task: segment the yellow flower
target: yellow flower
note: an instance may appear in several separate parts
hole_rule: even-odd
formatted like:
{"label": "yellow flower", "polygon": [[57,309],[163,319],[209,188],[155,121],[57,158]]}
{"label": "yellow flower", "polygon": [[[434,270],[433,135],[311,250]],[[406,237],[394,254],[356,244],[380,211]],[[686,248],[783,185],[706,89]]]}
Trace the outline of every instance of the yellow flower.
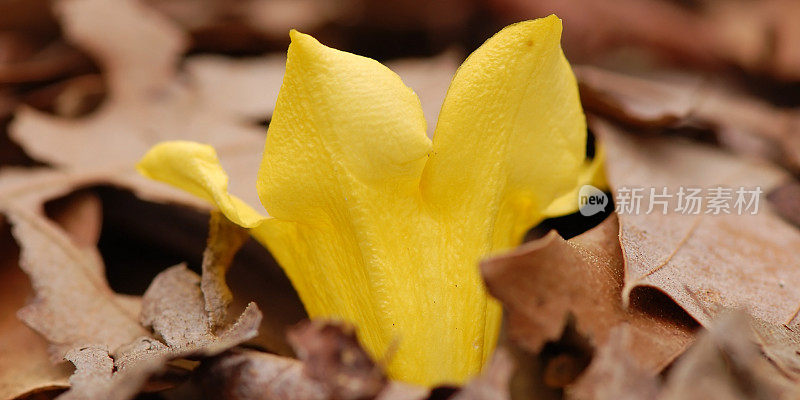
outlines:
{"label": "yellow flower", "polygon": [[442,108],[432,143],[426,135],[426,125],[417,96],[390,70],[374,60],[328,48],[310,36],[292,30],[284,80],[269,128],[257,185],[259,196],[270,216],[264,216],[227,192],[228,179],[211,147],[191,142],[169,142],[156,145],[137,165],[144,175],[179,187],[215,204],[230,220],[251,230],[253,236],[269,249],[287,273],[311,317],[340,318],[356,324],[362,344],[375,358],[386,359],[390,377],[423,385],[462,382],[479,371],[495,346],[501,319],[501,306],[487,295],[477,268],[478,261],[489,253],[518,245],[527,230],[544,218],[576,210],[575,188],[597,170],[597,164],[589,165],[585,159],[586,128],[574,77],[560,47],[561,21],[555,16],[514,24],[497,33],[467,59],[455,75]]}

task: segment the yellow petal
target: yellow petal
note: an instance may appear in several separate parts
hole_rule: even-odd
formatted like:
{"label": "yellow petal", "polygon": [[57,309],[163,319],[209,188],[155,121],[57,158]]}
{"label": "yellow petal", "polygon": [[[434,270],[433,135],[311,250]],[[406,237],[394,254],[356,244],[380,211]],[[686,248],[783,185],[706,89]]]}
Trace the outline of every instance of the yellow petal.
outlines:
{"label": "yellow petal", "polygon": [[548,218],[562,216],[576,212],[579,208],[579,190],[584,185],[591,185],[601,190],[608,189],[603,167],[606,157],[605,148],[598,143],[596,153],[593,159],[586,161],[584,166],[580,173],[578,183],[573,190],[555,200],[544,210],[543,215]]}
{"label": "yellow petal", "polygon": [[449,89],[439,117],[434,138],[434,152],[426,168],[423,179],[423,192],[430,201],[445,210],[464,210],[476,224],[497,225],[493,233],[494,248],[516,245],[528,229],[544,217],[543,210],[554,200],[575,188],[579,172],[584,162],[586,131],[585,118],[581,108],[576,80],[560,47],[561,21],[555,15],[544,18],[511,25],[495,35],[469,57],[459,69]]}
{"label": "yellow petal", "polygon": [[425,133],[426,125],[418,98],[413,91],[404,85],[398,76],[377,61],[326,47],[310,36],[292,30],[285,76],[269,128],[264,157],[259,173],[258,191],[264,206],[271,215],[281,219],[299,221],[316,221],[323,214],[346,208],[347,186],[350,182],[408,193],[415,191],[431,145]]}
{"label": "yellow petal", "polygon": [[137,170],[143,175],[152,179],[164,182],[184,190],[217,206],[228,219],[241,226],[252,229],[262,223],[265,218],[240,199],[227,192],[228,177],[220,164],[215,151],[211,146],[187,141],[171,141],[161,143],[150,149],[137,165]]}

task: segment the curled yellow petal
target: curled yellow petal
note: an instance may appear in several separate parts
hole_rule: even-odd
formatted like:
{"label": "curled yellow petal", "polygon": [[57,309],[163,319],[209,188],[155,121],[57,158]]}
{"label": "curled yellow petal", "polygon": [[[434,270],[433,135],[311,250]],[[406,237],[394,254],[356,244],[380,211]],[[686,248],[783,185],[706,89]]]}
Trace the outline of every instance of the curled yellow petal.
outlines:
{"label": "curled yellow petal", "polygon": [[229,194],[227,190],[228,178],[220,163],[213,147],[203,144],[186,141],[171,141],[158,144],[149,150],[137,165],[137,170],[146,177],[167,183],[173,186],[184,190],[217,206],[226,217],[233,222],[246,228],[253,228],[262,223],[265,217],[260,214],[236,196]]}

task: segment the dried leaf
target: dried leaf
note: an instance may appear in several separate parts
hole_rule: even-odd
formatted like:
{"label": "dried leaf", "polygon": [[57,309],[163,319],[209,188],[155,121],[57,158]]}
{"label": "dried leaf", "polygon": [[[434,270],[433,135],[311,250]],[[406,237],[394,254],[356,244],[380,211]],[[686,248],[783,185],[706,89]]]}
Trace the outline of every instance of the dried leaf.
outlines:
{"label": "dried leaf", "polygon": [[646,78],[628,76],[592,67],[583,66],[574,68],[580,83],[581,95],[584,106],[590,110],[629,124],[648,127],[695,126],[714,128],[720,143],[738,153],[779,161],[794,170],[800,170],[800,140],[796,134],[800,124],[800,114],[795,110],[782,110],[749,96],[734,92],[722,85],[695,77],[674,75]]}
{"label": "dried leaf", "polygon": [[[235,323],[217,330],[220,321],[206,311],[207,307],[199,276],[181,266],[170,268],[156,278],[142,300],[141,316],[137,302],[113,293],[105,281],[102,261],[93,249],[78,248],[58,226],[34,212],[11,206],[7,212],[13,224],[12,231],[22,247],[21,264],[30,277],[37,296],[36,300],[19,312],[20,318],[41,333],[50,341],[57,360],[65,355],[78,366],[72,389],[64,394],[64,398],[96,399],[117,398],[130,398],[152,374],[162,369],[168,360],[191,356],[212,356],[256,336],[262,314],[251,303]],[[239,243],[223,244],[224,236],[232,232],[225,219],[215,218],[212,222],[210,245],[205,254],[204,265],[219,271],[207,278],[210,299],[221,299],[219,290],[228,290],[223,281],[224,273],[244,238],[242,233],[234,231]],[[151,333],[136,322],[140,318],[146,326],[151,326],[164,343],[149,337]]]}
{"label": "dried leaf", "polygon": [[660,383],[655,375],[644,370],[631,356],[633,350],[629,347],[631,343],[631,327],[627,325],[619,325],[611,330],[607,344],[598,351],[589,366],[579,379],[568,390],[568,398],[587,400],[591,399],[600,400],[623,400],[654,399],[659,390]]}
{"label": "dried leaf", "polygon": [[25,59],[10,63],[0,63],[0,84],[16,84],[41,82],[66,76],[70,74],[87,71],[91,68],[91,64],[87,58],[73,48],[60,41],[54,41]]}
{"label": "dried leaf", "polygon": [[651,372],[660,371],[684,350],[692,339],[692,325],[668,307],[652,313],[633,307],[626,309],[622,304],[623,274],[623,257],[617,241],[618,227],[616,217],[612,215],[597,227],[566,242],[554,232],[539,240],[525,244],[510,253],[494,257],[482,263],[481,269],[489,291],[504,304],[508,321],[509,338],[533,353],[537,353],[546,342],[558,339],[561,335],[568,315],[574,316],[578,333],[589,337],[593,344],[601,349],[606,344],[614,327],[622,323],[630,325],[629,348],[634,359]]}
{"label": "dried leaf", "polygon": [[254,351],[231,351],[202,364],[197,374],[204,391],[209,397],[230,400],[278,399],[295,400],[338,400],[375,398],[381,400],[421,400],[428,397],[428,389],[387,380],[381,368],[373,363],[367,354],[359,345],[351,328],[342,325],[320,321],[313,321],[302,324],[290,333],[291,340],[302,361]]}
{"label": "dried leaf", "polygon": [[796,45],[800,36],[800,30],[795,22],[800,14],[800,7],[797,2],[790,0],[736,1],[704,0],[693,2],[691,8],[680,2],[667,2],[655,0],[626,0],[615,2],[613,6],[586,0],[541,0],[533,2],[522,0],[491,0],[495,7],[514,20],[537,17],[553,13],[570,22],[570,29],[565,30],[565,50],[572,60],[590,60],[599,61],[621,49],[632,47],[658,56],[662,59],[714,70],[721,70],[733,65],[756,75],[766,74],[778,79],[793,81],[800,80],[800,53]]}
{"label": "dried leaf", "polygon": [[89,250],[76,247],[57,225],[31,212],[21,209],[8,210],[8,216],[13,225],[12,231],[21,247],[20,267],[27,273],[36,294],[35,300],[18,312],[19,318],[46,337],[50,343],[54,361],[60,361],[69,350],[88,344],[103,344],[112,351],[138,337],[149,333],[137,323],[137,315],[131,313],[129,307],[120,303],[115,294],[109,287],[104,277],[104,268],[93,248]]}
{"label": "dried leaf", "polygon": [[744,314],[734,313],[721,316],[699,337],[697,341],[675,365],[670,372],[659,399],[777,399],[791,390],[791,383],[783,376],[761,355],[750,334],[748,319]]}
{"label": "dried leaf", "polygon": [[759,345],[760,349],[769,360],[785,375],[792,378],[795,382],[800,382],[800,335],[796,332],[783,325],[777,326],[756,318],[750,317],[749,321],[755,343]]}
{"label": "dried leaf", "polygon": [[88,51],[101,63],[110,88],[108,99],[97,112],[77,120],[59,118],[25,107],[19,110],[10,129],[10,136],[35,158],[49,163],[57,169],[10,183],[0,180],[0,192],[4,198],[22,197],[54,183],[69,188],[88,183],[110,183],[132,189],[142,196],[163,201],[177,202],[205,209],[207,205],[187,195],[140,177],[134,168],[136,161],[154,144],[167,139],[191,139],[215,145],[223,162],[237,177],[231,184],[231,190],[253,205],[259,204],[253,185],[260,158],[259,152],[253,150],[263,146],[263,134],[258,126],[247,124],[206,102],[192,85],[181,80],[177,67],[186,39],[182,32],[156,12],[132,0],[101,1],[95,0],[65,0],[57,6],[68,39]]}
{"label": "dried leaf", "polygon": [[203,55],[190,57],[185,64],[187,72],[196,88],[199,96],[205,104],[214,109],[231,115],[244,120],[248,119],[255,121],[266,119],[271,117],[283,78],[286,60],[285,55],[274,55],[263,57],[247,59],[233,59],[220,56]]}
{"label": "dried leaf", "polygon": [[[136,394],[148,377],[164,368],[166,362],[172,359],[202,356],[209,358],[256,336],[262,315],[253,302],[249,304],[236,322],[218,329],[221,324],[216,315],[207,312],[206,296],[201,288],[201,278],[180,264],[162,272],[156,277],[142,298],[142,309],[139,317],[143,326],[150,327],[160,341],[147,337],[141,337],[120,348],[111,362],[112,368],[108,368],[108,363],[94,350],[87,354],[85,348],[73,351],[71,360],[77,360],[76,380],[72,380],[73,387],[63,397],[81,399],[106,399],[113,395],[121,399],[129,398]],[[243,241],[241,233],[237,232],[233,243],[229,246],[223,244],[226,235],[231,229],[226,221],[215,214],[211,221],[211,233],[203,264],[224,271]],[[227,291],[223,273],[206,278],[210,293],[219,289]],[[222,283],[213,281],[222,278]],[[210,298],[218,299],[218,294]]]}
{"label": "dried leaf", "polygon": [[505,348],[497,348],[494,353],[491,360],[484,368],[481,374],[471,380],[455,395],[451,397],[451,400],[507,400],[512,399],[509,390],[509,384],[514,368],[514,363],[511,355]]}
{"label": "dried leaf", "polygon": [[791,180],[779,186],[769,193],[768,197],[776,212],[778,214],[789,222],[800,228],[800,185],[797,181]]}
{"label": "dried leaf", "polygon": [[660,194],[664,188],[673,195],[666,207],[656,206],[653,212],[647,213],[644,205],[638,212],[624,212],[620,214],[620,239],[625,259],[625,280],[624,299],[629,299],[631,291],[637,287],[653,287],[664,292],[702,324],[708,324],[717,308],[745,308],[756,317],[772,324],[795,326],[797,310],[800,303],[800,271],[795,267],[800,250],[800,232],[774,214],[769,205],[761,200],[757,214],[751,215],[751,211],[740,213],[731,205],[730,214],[706,214],[704,208],[699,214],[681,213],[676,210],[678,187],[707,189],[716,187],[739,188],[759,187],[765,192],[787,179],[784,173],[768,164],[733,157],[714,149],[686,142],[652,137],[633,137],[606,123],[596,121],[592,126],[607,150],[607,178],[615,195],[622,188],[645,188],[645,206],[652,187]]}
{"label": "dried leaf", "polygon": [[198,372],[200,382],[209,398],[232,400],[279,399],[294,400],[323,400],[329,398],[323,384],[305,375],[303,364],[296,360],[265,353],[253,351],[243,351],[223,355],[203,364]]}
{"label": "dried leaf", "polygon": [[72,389],[59,396],[58,400],[83,400],[92,399],[115,400],[125,400],[134,397],[150,375],[162,367],[163,360],[151,359],[124,369],[117,369],[115,360],[110,357],[107,350],[99,347],[90,346],[72,350],[64,357],[75,365],[76,371],[70,379]]}
{"label": "dried leaf", "polygon": [[185,355],[201,354],[210,356],[256,336],[261,316],[255,304],[251,303],[240,317],[238,321],[220,334],[216,334],[205,310],[205,304],[200,286],[200,277],[182,265],[177,265],[164,271],[157,276],[143,297],[140,318],[143,326],[152,327],[153,331],[173,352]]}
{"label": "dried leaf", "polygon": [[0,338],[0,355],[0,399],[14,399],[31,393],[68,387],[67,379],[71,373],[71,369],[67,364],[52,365],[47,348],[48,344],[42,337],[25,325],[16,316],[16,310],[23,306],[27,298],[33,293],[25,273],[17,265],[16,249],[12,248],[9,232],[4,232],[0,253],[3,257],[0,261]]}
{"label": "dried leaf", "polygon": [[203,256],[201,286],[209,324],[214,328],[221,326],[225,321],[227,310],[233,300],[233,296],[226,283],[225,277],[235,255],[249,237],[249,232],[228,220],[219,211],[212,211],[207,245]]}
{"label": "dried leaf", "polygon": [[370,398],[376,396],[386,384],[386,378],[382,368],[375,364],[357,340],[354,327],[345,324],[315,320],[301,324],[288,332],[288,338],[300,360],[304,362],[306,374],[321,383],[332,398],[345,400],[352,399]]}

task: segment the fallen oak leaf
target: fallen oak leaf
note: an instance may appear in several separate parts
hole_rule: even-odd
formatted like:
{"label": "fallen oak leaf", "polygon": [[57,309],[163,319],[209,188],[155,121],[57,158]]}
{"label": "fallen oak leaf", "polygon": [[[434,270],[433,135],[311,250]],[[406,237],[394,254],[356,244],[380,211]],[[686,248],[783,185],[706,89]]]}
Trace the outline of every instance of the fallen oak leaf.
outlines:
{"label": "fallen oak leaf", "polygon": [[[57,3],[58,14],[65,27],[65,35],[77,45],[88,50],[102,65],[110,87],[109,97],[97,112],[77,120],[54,117],[26,107],[19,109],[10,128],[10,136],[36,159],[50,163],[56,170],[50,178],[38,177],[44,182],[33,181],[13,187],[2,197],[18,197],[60,179],[60,185],[72,187],[87,183],[108,183],[133,189],[140,195],[161,201],[176,202],[202,209],[209,207],[187,195],[141,178],[134,170],[135,161],[153,144],[168,139],[191,139],[218,144],[221,158],[248,179],[239,180],[252,183],[255,179],[253,170],[260,160],[259,153],[250,151],[263,145],[263,134],[257,126],[243,123],[205,104],[189,84],[182,82],[176,68],[187,39],[181,31],[156,12],[133,0],[120,0],[112,2],[89,0],[65,0]],[[257,196],[250,186],[235,187],[231,188],[252,204],[258,204]],[[97,20],[96,15],[108,16]]]}
{"label": "fallen oak leaf", "polygon": [[22,84],[28,84],[56,79],[74,74],[91,70],[91,63],[82,53],[60,41],[53,41],[24,59],[0,63],[0,83],[5,85]]}
{"label": "fallen oak leaf", "polygon": [[527,243],[509,253],[490,258],[481,263],[481,270],[489,292],[503,303],[507,314],[509,339],[531,352],[538,353],[546,342],[556,340],[561,336],[568,314],[574,316],[577,331],[588,337],[597,348],[605,346],[614,327],[622,323],[630,325],[630,347],[632,356],[649,371],[658,372],[679,355],[692,340],[693,325],[679,315],[667,309],[659,310],[661,314],[652,314],[633,307],[626,309],[623,305],[623,257],[617,241],[618,224],[613,214],[597,227],[567,242],[554,232],[539,240]]}
{"label": "fallen oak leaf", "polygon": [[578,382],[568,390],[568,398],[585,400],[620,399],[656,399],[660,400],[681,399],[785,399],[796,398],[796,383],[781,374],[775,366],[767,360],[759,350],[752,332],[758,328],[750,323],[755,321],[743,312],[737,311],[722,312],[686,351],[671,367],[664,380],[645,371],[630,358],[629,349],[625,347],[626,327],[621,326],[614,330],[621,335],[611,339],[612,345],[602,350]]}
{"label": "fallen oak leaf", "polygon": [[270,55],[262,57],[246,59],[234,59],[227,57],[212,55],[190,56],[185,63],[186,71],[203,102],[215,110],[219,110],[243,120],[249,119],[253,121],[271,117],[283,78],[286,60],[285,55]]}
{"label": "fallen oak leaf", "polygon": [[18,312],[19,318],[46,337],[51,344],[54,361],[59,361],[70,349],[92,343],[102,343],[112,350],[148,333],[137,322],[137,316],[131,313],[130,307],[121,303],[105,281],[102,264],[98,265],[99,257],[76,247],[55,224],[29,211],[17,208],[6,212],[13,225],[12,232],[21,247],[20,267],[28,274],[36,294],[34,301]]}
{"label": "fallen oak leaf", "polygon": [[[110,358],[108,350],[98,349],[91,346],[73,349],[69,359],[76,362],[76,373],[72,388],[62,396],[66,399],[127,399],[136,394],[151,375],[163,370],[168,361],[181,358],[208,357],[216,355],[256,336],[262,315],[254,303],[250,303],[236,321],[226,327],[219,327],[218,315],[207,312],[206,296],[201,287],[201,278],[182,265],[177,265],[162,272],[156,277],[142,298],[142,306],[139,318],[143,326],[151,327],[157,339],[144,335],[121,346],[111,353],[114,357]],[[231,228],[226,219],[217,217],[211,219],[209,246],[204,255],[204,265],[211,265],[226,271],[225,262],[230,262],[241,243],[226,246],[222,245]],[[227,289],[224,282],[206,286],[206,290],[210,292]],[[208,279],[219,279],[218,274]]]}
{"label": "fallen oak leaf", "polygon": [[794,331],[783,325],[775,325],[754,317],[750,317],[749,322],[752,332],[753,341],[759,345],[760,349],[769,360],[785,375],[791,378],[795,381],[800,381],[800,354],[797,349],[800,349],[800,336]]}
{"label": "fallen oak leaf", "polygon": [[[625,259],[625,283],[623,298],[627,301],[635,287],[652,287],[665,293],[703,325],[708,324],[717,308],[746,308],[753,316],[775,325],[786,324],[793,326],[800,299],[800,271],[795,267],[800,245],[800,232],[773,213],[769,204],[763,204],[752,216],[749,211],[739,216],[732,206],[728,214],[681,213],[676,210],[677,196],[673,196],[665,206],[656,205],[655,212],[623,212],[619,214],[620,227],[619,236]],[[606,167],[608,181],[614,194],[625,188],[654,188],[675,195],[680,187],[707,189],[716,187],[741,188],[760,187],[764,193],[787,179],[786,174],[768,163],[741,159],[712,148],[683,141],[652,137],[634,137],[605,122],[594,120],[591,127],[608,152]]]}
{"label": "fallen oak leaf", "polygon": [[[37,294],[37,300],[20,311],[20,318],[48,338],[58,359],[73,349],[102,346],[108,358],[109,350],[114,356],[114,371],[130,370],[123,375],[94,382],[105,374],[85,369],[92,365],[100,369],[103,363],[83,364],[79,375],[94,377],[90,379],[79,378],[75,382],[85,382],[89,387],[75,386],[65,394],[66,398],[110,398],[110,393],[127,393],[120,388],[128,387],[131,381],[145,382],[150,375],[162,369],[167,361],[177,358],[214,355],[255,336],[262,316],[254,304],[249,305],[237,322],[222,330],[215,330],[207,312],[199,277],[184,268],[172,268],[159,275],[143,300],[141,316],[167,344],[148,337],[150,333],[137,322],[138,307],[132,307],[130,300],[115,295],[105,282],[100,257],[91,257],[91,252],[82,251],[67,239],[55,224],[28,210],[12,207],[8,215],[13,224],[12,231],[22,247],[22,266],[29,275]],[[232,259],[231,248],[211,246],[205,256],[223,270],[227,267],[219,264]],[[209,243],[219,243],[228,231],[214,226]],[[223,285],[209,285],[209,291],[215,290]],[[224,218],[213,221],[229,224]]]}
{"label": "fallen oak leaf", "polygon": [[795,134],[800,127],[800,111],[780,109],[752,97],[732,91],[707,80],[689,76],[656,77],[646,78],[629,76],[589,66],[575,67],[584,106],[594,112],[622,122],[638,126],[659,128],[663,127],[686,126],[712,127],[721,143],[734,151],[748,155],[755,155],[780,162],[794,170],[800,170],[800,138]]}
{"label": "fallen oak leaf", "polygon": [[565,48],[571,59],[581,59],[587,61],[600,61],[614,50],[633,46],[649,55],[657,55],[664,59],[716,71],[728,69],[733,66],[755,75],[765,74],[781,80],[796,81],[800,78],[800,53],[796,46],[800,33],[795,22],[800,12],[800,8],[793,0],[739,1],[706,0],[695,2],[690,8],[684,4],[650,0],[624,0],[609,6],[588,0],[542,0],[533,2],[521,0],[491,0],[493,6],[515,20],[554,13],[570,21],[576,29],[565,37]]}

